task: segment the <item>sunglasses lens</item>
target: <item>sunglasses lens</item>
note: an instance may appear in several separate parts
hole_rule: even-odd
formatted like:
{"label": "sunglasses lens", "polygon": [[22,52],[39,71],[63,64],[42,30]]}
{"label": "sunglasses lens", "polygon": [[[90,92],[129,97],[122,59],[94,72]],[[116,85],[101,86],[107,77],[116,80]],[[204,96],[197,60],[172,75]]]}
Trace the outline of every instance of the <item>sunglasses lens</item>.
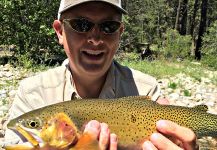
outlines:
{"label": "sunglasses lens", "polygon": [[[78,32],[85,33],[91,30],[95,25],[94,23],[86,19],[82,18],[80,19],[74,19],[68,20],[66,19],[65,21],[70,24],[71,28]],[[121,24],[120,22],[116,21],[105,21],[103,22],[99,24],[98,24],[100,28],[100,30],[106,34],[111,34],[115,32],[120,28]]]}
{"label": "sunglasses lens", "polygon": [[111,34],[117,31],[120,27],[121,23],[116,21],[106,21],[102,23],[101,23],[100,27],[102,31],[108,34]]}
{"label": "sunglasses lens", "polygon": [[72,28],[78,32],[87,32],[91,30],[94,25],[94,24],[86,19],[73,19],[69,21],[70,24]]}

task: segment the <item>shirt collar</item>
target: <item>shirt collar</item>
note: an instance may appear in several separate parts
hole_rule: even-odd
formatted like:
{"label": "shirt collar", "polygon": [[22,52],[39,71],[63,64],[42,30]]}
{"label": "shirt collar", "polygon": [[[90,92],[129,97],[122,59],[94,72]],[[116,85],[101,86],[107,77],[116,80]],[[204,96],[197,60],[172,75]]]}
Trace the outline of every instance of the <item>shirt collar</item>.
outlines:
{"label": "shirt collar", "polygon": [[116,96],[115,91],[116,91],[115,88],[116,77],[115,74],[115,68],[114,61],[113,61],[110,68],[109,68],[105,83],[99,96],[99,98],[115,98],[115,94]]}
{"label": "shirt collar", "polygon": [[[115,74],[115,66],[113,61],[110,68],[109,68],[105,83],[100,93],[99,98],[115,98],[115,79],[116,81]],[[70,70],[69,63],[65,63],[64,65],[66,66],[65,81],[66,79],[65,84],[64,100],[81,99],[81,98],[78,93],[76,89],[72,75]]]}

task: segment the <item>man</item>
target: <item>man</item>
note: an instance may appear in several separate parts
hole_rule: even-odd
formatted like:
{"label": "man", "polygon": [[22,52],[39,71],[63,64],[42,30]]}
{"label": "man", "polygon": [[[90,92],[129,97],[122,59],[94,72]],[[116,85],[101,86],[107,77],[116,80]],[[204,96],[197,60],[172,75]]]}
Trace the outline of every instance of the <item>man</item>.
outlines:
{"label": "man", "polygon": [[[58,20],[54,21],[53,26],[58,38],[59,42],[64,48],[68,59],[63,65],[22,81],[16,97],[10,110],[10,119],[29,111],[43,106],[76,98],[115,98],[134,95],[148,95],[152,97],[152,100],[162,103],[167,103],[164,99],[159,99],[159,88],[156,80],[152,77],[135,70],[121,66],[112,59],[119,46],[120,39],[124,29],[123,23],[121,22],[122,14],[127,12],[121,6],[121,0],[62,0],[60,6]],[[155,133],[150,137],[150,141],[143,142],[143,149],[168,149],[177,150],[181,149],[178,145],[185,149],[190,150],[195,148],[196,135],[191,130],[180,126],[172,122],[160,120],[157,124],[157,128],[160,133]],[[84,131],[89,133],[99,140],[99,147],[103,150],[108,148],[111,150],[117,149],[118,138],[115,134],[111,134],[107,124],[93,120],[88,123]],[[10,139],[12,135],[11,131],[7,130],[6,135],[6,139]],[[166,136],[172,136],[173,140],[166,139]]]}

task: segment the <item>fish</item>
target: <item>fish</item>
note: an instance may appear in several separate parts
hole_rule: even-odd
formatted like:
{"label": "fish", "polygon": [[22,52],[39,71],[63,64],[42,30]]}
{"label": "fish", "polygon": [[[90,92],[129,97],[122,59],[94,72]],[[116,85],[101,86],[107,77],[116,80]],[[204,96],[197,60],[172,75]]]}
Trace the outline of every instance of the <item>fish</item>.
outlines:
{"label": "fish", "polygon": [[[4,147],[5,149],[6,150],[100,150],[98,140],[92,135],[88,133],[80,133],[77,128],[69,117],[64,113],[58,113],[53,116],[50,117],[52,118],[47,118],[47,120],[43,125],[41,129],[42,130],[32,130],[23,126],[19,124],[16,125],[16,129],[29,143],[29,145],[23,144],[8,145]],[[38,141],[39,137],[41,142]],[[31,135],[34,133],[35,136]]]}
{"label": "fish", "polygon": [[149,138],[152,133],[157,132],[156,127],[156,122],[159,120],[169,120],[174,122],[180,125],[192,129],[196,133],[197,137],[210,136],[217,137],[217,115],[213,114],[207,112],[209,108],[205,105],[200,105],[193,107],[188,107],[168,105],[161,105],[151,100],[145,96],[131,96],[133,97],[128,97],[113,99],[78,99],[59,103],[46,106],[26,113],[10,121],[6,126],[10,129],[14,129],[17,125],[21,125],[26,128],[40,130],[46,122],[46,119],[51,117],[58,113],[65,113],[71,119],[74,124],[78,129],[82,129],[83,125],[91,120],[95,120],[107,123],[111,132],[116,134],[118,138],[119,145],[129,146],[134,145],[141,145],[145,140]]}

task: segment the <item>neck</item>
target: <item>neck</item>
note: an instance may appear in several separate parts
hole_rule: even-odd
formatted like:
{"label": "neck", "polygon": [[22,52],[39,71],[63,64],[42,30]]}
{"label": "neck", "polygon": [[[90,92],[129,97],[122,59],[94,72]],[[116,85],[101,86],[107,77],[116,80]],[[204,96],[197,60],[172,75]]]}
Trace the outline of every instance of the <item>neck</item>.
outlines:
{"label": "neck", "polygon": [[102,89],[106,79],[107,73],[106,74],[100,77],[90,77],[78,75],[78,76],[74,74],[72,74],[74,81],[76,89],[80,97],[85,98],[98,98],[100,93]]}

